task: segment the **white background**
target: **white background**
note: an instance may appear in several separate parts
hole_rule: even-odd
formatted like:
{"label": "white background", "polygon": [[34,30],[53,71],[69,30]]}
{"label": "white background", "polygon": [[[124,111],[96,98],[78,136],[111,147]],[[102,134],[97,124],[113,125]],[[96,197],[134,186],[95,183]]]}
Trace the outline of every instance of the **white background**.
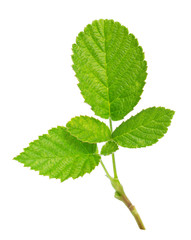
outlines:
{"label": "white background", "polygon": [[[7,240],[78,239],[132,239],[158,240],[165,239],[191,239],[190,219],[191,209],[191,189],[190,124],[191,120],[190,107],[191,66],[190,1],[167,1],[129,0],[63,1],[36,0],[30,1],[18,1],[0,0],[0,9],[0,136],[0,157],[0,239]],[[64,125],[73,117],[77,115],[84,115],[95,116],[88,105],[84,101],[77,86],[77,81],[72,70],[71,49],[77,35],[88,23],[101,18],[114,19],[127,27],[138,39],[145,52],[145,56],[148,63],[148,75],[141,101],[125,119],[150,106],[162,106],[173,109],[176,113],[168,132],[156,145],[143,149],[121,149],[116,154],[118,174],[127,194],[141,215],[147,230],[143,231],[139,230],[133,218],[126,207],[113,197],[114,192],[100,165],[92,173],[76,180],[70,179],[61,184],[58,180],[52,180],[26,168],[11,159],[17,155],[32,141],[49,129],[58,125]],[[102,159],[111,172],[111,158],[110,157]],[[117,122],[115,126],[121,123]]]}

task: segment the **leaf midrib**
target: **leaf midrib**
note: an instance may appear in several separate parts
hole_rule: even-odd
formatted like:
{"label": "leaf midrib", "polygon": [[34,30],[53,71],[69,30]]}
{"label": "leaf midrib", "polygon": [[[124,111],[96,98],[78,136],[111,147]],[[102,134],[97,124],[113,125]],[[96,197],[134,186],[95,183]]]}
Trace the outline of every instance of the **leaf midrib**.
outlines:
{"label": "leaf midrib", "polygon": [[[134,128],[133,128],[129,131],[127,131],[118,135],[112,139],[115,139],[119,137],[124,135],[129,134],[134,131],[137,130],[139,130],[140,126],[141,128],[142,126],[147,128],[147,126],[143,125],[139,125],[138,127]],[[150,123],[154,122],[157,123],[154,119],[149,122]],[[151,129],[157,130],[155,129],[157,128],[152,128],[148,127]],[[165,116],[164,114],[163,116]],[[159,128],[158,130],[160,130]]]}
{"label": "leaf midrib", "polygon": [[103,21],[104,25],[104,39],[105,53],[105,66],[106,76],[107,80],[106,78],[107,86],[107,91],[108,99],[109,113],[109,118],[111,118],[111,107],[109,93],[109,88],[108,75],[107,60],[106,45],[105,29],[105,21]]}
{"label": "leaf midrib", "polygon": [[[43,156],[35,157],[31,157],[31,159],[28,158],[26,161],[34,159],[34,160],[47,159],[56,159],[54,158],[58,159],[62,159],[72,157],[77,157],[85,155],[86,156],[92,155],[97,156],[99,156],[99,154],[95,153],[91,153],[85,154],[87,153],[77,154],[71,154],[71,155],[67,153],[67,157],[63,155],[64,156],[53,156],[49,157]],[[16,157],[19,157],[19,156],[15,157],[14,159],[19,161],[19,158]]]}

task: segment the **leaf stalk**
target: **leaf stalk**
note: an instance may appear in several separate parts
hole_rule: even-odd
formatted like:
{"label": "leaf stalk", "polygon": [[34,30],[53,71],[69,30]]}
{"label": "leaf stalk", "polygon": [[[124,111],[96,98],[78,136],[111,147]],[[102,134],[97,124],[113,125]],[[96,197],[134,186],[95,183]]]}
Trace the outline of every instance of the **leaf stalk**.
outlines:
{"label": "leaf stalk", "polygon": [[111,181],[111,183],[113,187],[116,191],[115,194],[115,198],[123,202],[128,208],[131,213],[134,217],[138,225],[141,230],[145,230],[145,227],[136,209],[126,195],[124,191],[123,187],[119,181],[118,179],[113,178]]}
{"label": "leaf stalk", "polygon": [[100,158],[100,162],[106,174],[106,175],[110,180],[111,182],[112,178],[106,168],[104,164]]}
{"label": "leaf stalk", "polygon": [[[115,157],[114,153],[112,153],[112,160],[113,166],[114,178],[117,178],[118,179],[116,166]],[[109,118],[110,130],[112,135],[113,128],[112,130],[112,122],[111,118]]]}
{"label": "leaf stalk", "polygon": [[[126,195],[124,191],[123,187],[120,182],[118,178],[116,166],[115,157],[114,153],[112,153],[112,160],[113,166],[114,178],[111,178],[104,165],[102,165],[105,169],[104,169],[111,182],[112,185],[116,192],[115,193],[115,198],[123,202],[128,208],[134,217],[140,229],[145,230],[145,227],[136,209]],[[112,127],[112,122],[111,118],[109,118],[109,122],[110,128],[111,134],[113,130]],[[103,162],[100,163],[103,164]]]}

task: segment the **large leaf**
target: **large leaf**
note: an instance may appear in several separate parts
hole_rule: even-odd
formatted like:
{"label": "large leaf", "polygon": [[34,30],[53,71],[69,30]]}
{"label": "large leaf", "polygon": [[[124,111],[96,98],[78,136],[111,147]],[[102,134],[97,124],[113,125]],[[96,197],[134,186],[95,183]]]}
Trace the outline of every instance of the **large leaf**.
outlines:
{"label": "large leaf", "polygon": [[142,111],[128,120],[124,122],[113,132],[112,137],[120,146],[124,147],[133,148],[137,148],[149,146],[155,143],[161,138],[162,138],[167,131],[167,129],[171,122],[171,120],[174,114],[174,111],[161,107],[155,108],[157,107],[153,107]]}
{"label": "large leaf", "polygon": [[134,107],[138,102],[142,93],[147,73],[146,74],[147,65],[145,60],[143,51],[134,35],[128,33],[128,29],[119,23],[112,20],[101,20],[103,19],[94,21],[85,28],[83,32],[80,32],[73,47],[73,54],[72,58],[74,63],[73,68],[79,81],[78,85],[85,100],[92,108],[96,115],[108,119],[110,116],[112,120],[118,120],[123,119],[126,114],[133,110]]}
{"label": "large leaf", "polygon": [[101,155],[102,155],[106,156],[111,154],[118,150],[118,145],[113,141],[109,141],[104,145],[103,146],[101,150]]}
{"label": "large leaf", "polygon": [[84,116],[79,116],[81,117],[77,117],[70,119],[72,120],[68,122],[66,126],[69,132],[78,139],[84,142],[95,143],[103,142],[108,141],[111,137],[111,132],[107,125],[99,120],[92,117]]}
{"label": "large leaf", "polygon": [[57,127],[49,130],[48,134],[43,135],[38,138],[40,139],[33,141],[35,142],[30,143],[29,147],[25,148],[23,152],[18,156],[13,159],[17,160],[25,165],[23,166],[31,167],[31,169],[39,171],[41,175],[49,176],[51,178],[57,178],[63,181],[70,177],[75,178],[82,176],[86,173],[90,173],[99,163],[100,156],[97,153],[97,145],[95,144],[84,143],[78,140],[67,132],[66,128],[62,127]]}

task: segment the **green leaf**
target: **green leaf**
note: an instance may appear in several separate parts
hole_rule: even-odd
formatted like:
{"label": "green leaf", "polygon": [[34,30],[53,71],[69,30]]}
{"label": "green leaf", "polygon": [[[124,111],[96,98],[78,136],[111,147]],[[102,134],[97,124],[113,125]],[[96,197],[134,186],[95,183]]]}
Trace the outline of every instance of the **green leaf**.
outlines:
{"label": "green leaf", "polygon": [[111,132],[107,125],[99,120],[92,117],[84,116],[79,116],[81,117],[77,117],[70,119],[72,120],[68,122],[66,126],[69,132],[78,139],[84,142],[95,143],[103,142],[108,141],[111,137]]}
{"label": "green leaf", "polygon": [[147,64],[144,60],[144,54],[142,49],[139,45],[137,40],[133,34],[129,34],[128,29],[119,23],[112,20],[104,20],[102,19],[93,21],[91,25],[87,25],[83,32],[80,32],[72,49],[73,50],[73,54],[72,58],[74,63],[73,68],[79,81],[78,85],[85,100],[92,108],[96,115],[107,119],[110,117],[114,121],[123,119],[135,106],[139,101],[145,84]]}
{"label": "green leaf", "polygon": [[61,179],[62,182],[70,177],[75,178],[82,176],[86,173],[90,173],[99,163],[100,157],[97,153],[97,145],[95,144],[84,143],[78,140],[67,132],[66,128],[62,127],[57,127],[49,130],[48,134],[43,135],[39,137],[39,139],[29,144],[29,147],[25,148],[23,152],[13,159],[25,164],[23,166],[30,167],[34,170],[39,171],[41,175],[49,176],[50,178],[54,178]]}
{"label": "green leaf", "polygon": [[134,148],[139,148],[149,146],[155,143],[161,138],[162,138],[167,131],[167,129],[171,122],[171,120],[174,114],[174,111],[161,107],[155,108],[157,107],[153,107],[142,111],[128,120],[124,122],[113,132],[112,137],[119,145],[123,147]]}
{"label": "green leaf", "polygon": [[101,155],[105,155],[103,156],[109,155],[118,150],[118,145],[113,141],[109,141],[104,145],[103,146],[101,150]]}

